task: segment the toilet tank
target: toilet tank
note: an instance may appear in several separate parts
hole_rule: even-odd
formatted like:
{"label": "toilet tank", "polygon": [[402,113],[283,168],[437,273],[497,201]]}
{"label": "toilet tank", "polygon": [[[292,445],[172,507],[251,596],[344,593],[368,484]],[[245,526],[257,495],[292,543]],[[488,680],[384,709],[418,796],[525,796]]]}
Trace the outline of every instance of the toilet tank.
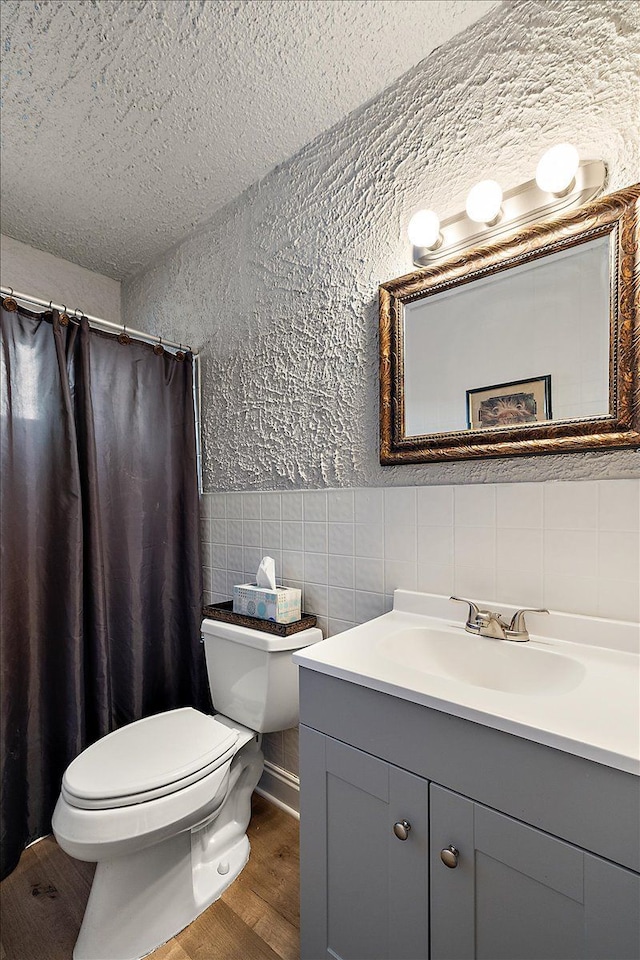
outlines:
{"label": "toilet tank", "polygon": [[292,652],[322,640],[322,632],[317,628],[310,628],[287,637],[272,635],[265,632],[209,619],[203,619],[202,630],[209,683],[215,711],[256,731],[264,733],[287,729],[298,724],[299,715],[298,684],[298,666],[292,662]]}

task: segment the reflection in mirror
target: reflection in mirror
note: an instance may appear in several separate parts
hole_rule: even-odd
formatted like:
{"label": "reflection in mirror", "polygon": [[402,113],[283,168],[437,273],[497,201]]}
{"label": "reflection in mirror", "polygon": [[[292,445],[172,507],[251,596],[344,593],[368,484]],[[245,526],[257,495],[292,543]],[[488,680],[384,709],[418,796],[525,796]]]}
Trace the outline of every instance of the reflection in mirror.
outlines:
{"label": "reflection in mirror", "polygon": [[639,184],[542,223],[538,223],[484,247],[477,247],[439,264],[410,273],[380,286],[380,460],[384,464],[580,451],[640,445],[640,352],[638,222]]}
{"label": "reflection in mirror", "polygon": [[[405,432],[408,437],[482,427],[538,422],[553,419],[594,417],[609,414],[609,375],[610,239],[607,235],[565,251],[537,259],[510,270],[407,304],[404,310],[404,376]],[[467,391],[483,395],[478,400],[483,421],[470,415]],[[535,382],[549,376],[546,403],[540,401]],[[504,383],[513,385],[513,390],[502,389]]]}

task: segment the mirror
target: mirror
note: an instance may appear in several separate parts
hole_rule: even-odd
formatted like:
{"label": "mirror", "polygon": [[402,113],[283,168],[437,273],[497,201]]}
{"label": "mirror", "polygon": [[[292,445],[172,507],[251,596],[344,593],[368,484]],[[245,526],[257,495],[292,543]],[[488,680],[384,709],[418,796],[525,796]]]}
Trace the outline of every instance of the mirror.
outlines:
{"label": "mirror", "polygon": [[438,266],[419,270],[380,286],[381,463],[387,464],[578,451],[640,444],[638,269],[638,204],[640,184],[541,224],[537,224],[491,246],[479,247]]}

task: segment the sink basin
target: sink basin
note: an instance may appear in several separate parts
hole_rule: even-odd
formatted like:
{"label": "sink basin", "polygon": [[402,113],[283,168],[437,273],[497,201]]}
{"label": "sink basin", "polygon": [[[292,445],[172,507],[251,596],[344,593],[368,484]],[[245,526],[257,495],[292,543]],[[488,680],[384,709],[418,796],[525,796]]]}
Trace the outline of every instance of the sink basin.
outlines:
{"label": "sink basin", "polygon": [[[640,776],[640,631],[638,624],[550,611],[549,615],[529,614],[533,640],[522,643],[467,634],[461,621],[453,622],[450,598],[396,589],[393,610],[295,653],[294,661],[306,669],[480,724]],[[502,614],[508,620],[517,608],[507,605]]]}
{"label": "sink basin", "polygon": [[377,653],[389,660],[424,674],[451,679],[475,686],[520,695],[555,695],[568,692],[579,686],[585,675],[585,668],[579,661],[554,651],[548,651],[532,644],[476,636],[454,628],[449,630],[434,628],[408,628],[379,638],[376,645]]}

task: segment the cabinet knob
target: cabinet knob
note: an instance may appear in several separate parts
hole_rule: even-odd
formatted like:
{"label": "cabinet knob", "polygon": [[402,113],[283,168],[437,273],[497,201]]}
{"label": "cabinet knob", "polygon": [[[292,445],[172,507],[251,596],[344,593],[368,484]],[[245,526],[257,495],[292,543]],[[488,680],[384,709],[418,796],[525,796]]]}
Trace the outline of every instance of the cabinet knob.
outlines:
{"label": "cabinet knob", "polygon": [[397,838],[403,841],[407,840],[409,831],[411,830],[411,826],[409,822],[405,819],[395,822],[393,826],[393,832]]}
{"label": "cabinet knob", "polygon": [[454,845],[450,845],[440,851],[440,857],[444,865],[452,869],[457,867],[459,858],[459,851]]}

